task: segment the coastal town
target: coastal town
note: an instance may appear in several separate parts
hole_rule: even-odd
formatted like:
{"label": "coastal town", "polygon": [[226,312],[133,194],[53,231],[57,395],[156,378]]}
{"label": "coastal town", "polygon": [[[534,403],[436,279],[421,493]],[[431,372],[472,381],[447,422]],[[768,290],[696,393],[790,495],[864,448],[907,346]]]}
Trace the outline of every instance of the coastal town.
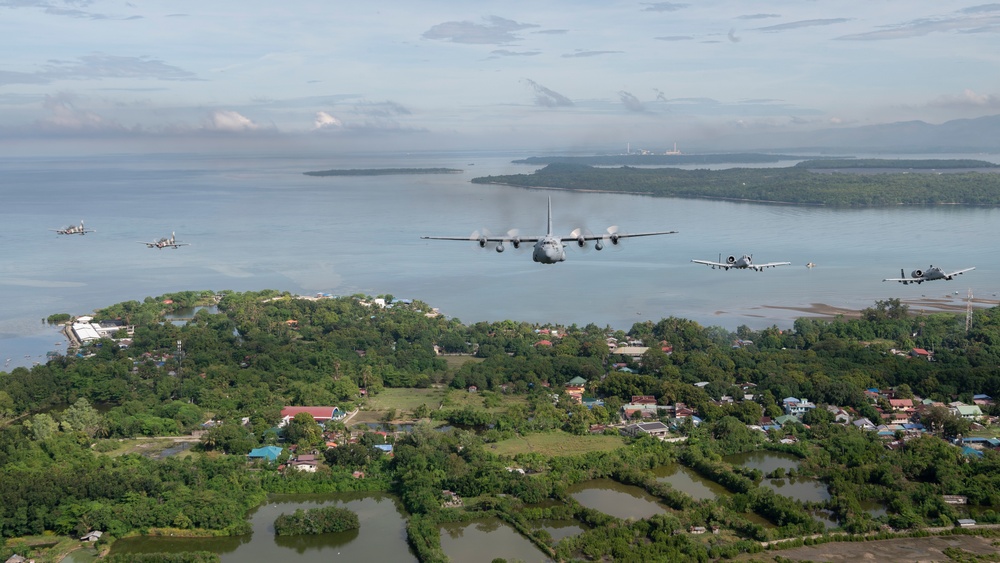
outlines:
{"label": "coastal town", "polygon": [[[658,552],[702,552],[712,557],[770,553],[858,537],[872,540],[956,530],[989,535],[1000,520],[993,508],[1000,498],[988,476],[1000,456],[994,383],[989,368],[954,370],[963,344],[933,348],[920,344],[958,338],[951,313],[914,316],[898,301],[879,302],[851,320],[802,320],[791,330],[718,332],[678,318],[636,325],[630,331],[509,321],[461,326],[423,302],[389,296],[300,296],[278,293],[187,292],[115,305],[65,321],[69,352],[33,369],[18,368],[0,379],[0,389],[12,402],[3,418],[11,432],[33,435],[35,446],[69,440],[89,445],[87,454],[110,464],[137,463],[154,474],[181,462],[226,473],[248,493],[227,492],[229,501],[199,512],[167,490],[155,494],[164,514],[145,523],[161,533],[186,536],[206,528],[246,534],[244,514],[268,494],[336,490],[394,494],[405,511],[406,545],[422,560],[443,560],[449,548],[448,523],[491,519],[526,541],[528,552],[559,559],[583,559],[612,528],[631,535],[650,525],[664,528],[668,538],[644,545]],[[82,520],[38,520],[95,553],[114,554],[143,539],[127,521],[82,505]],[[55,414],[27,406],[51,404],[23,385],[35,380],[36,389],[68,387],[69,406]],[[848,335],[893,331],[942,330],[922,338],[852,340]],[[53,557],[27,538],[4,557]],[[7,509],[43,501],[28,489],[21,489]],[[982,335],[991,332],[991,309],[975,316]],[[27,484],[33,480],[8,462],[2,470]],[[30,538],[29,528],[9,527],[5,533]],[[101,502],[133,510],[115,494]],[[934,379],[952,373],[950,392]],[[542,525],[555,518],[570,534]],[[615,492],[608,499],[594,496],[601,486]],[[979,549],[973,539],[958,541],[962,549]],[[92,479],[81,466],[76,482]],[[68,517],[67,505],[52,509]]]}

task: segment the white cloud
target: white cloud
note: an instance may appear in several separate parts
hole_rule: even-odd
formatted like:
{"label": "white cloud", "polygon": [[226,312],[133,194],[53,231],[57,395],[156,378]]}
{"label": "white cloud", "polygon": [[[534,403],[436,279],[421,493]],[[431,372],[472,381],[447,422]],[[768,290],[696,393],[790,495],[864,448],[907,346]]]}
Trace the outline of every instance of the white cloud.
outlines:
{"label": "white cloud", "polygon": [[39,120],[36,124],[40,129],[47,130],[82,131],[116,131],[124,129],[117,123],[108,120],[96,113],[76,107],[73,102],[75,97],[68,93],[61,93],[54,96],[46,96],[42,107],[50,113],[47,117]]}
{"label": "white cloud", "polygon": [[207,130],[232,132],[251,131],[259,129],[259,125],[253,121],[238,112],[230,110],[215,110],[202,127]]}
{"label": "white cloud", "polygon": [[959,95],[951,95],[941,96],[929,102],[929,106],[934,107],[960,109],[978,108],[983,109],[988,109],[992,111],[1000,110],[1000,96],[989,94],[979,94],[970,89],[966,89]]}
{"label": "white cloud", "polygon": [[316,113],[314,121],[314,129],[318,130],[323,129],[339,129],[343,127],[343,123],[339,119],[324,111],[320,111]]}

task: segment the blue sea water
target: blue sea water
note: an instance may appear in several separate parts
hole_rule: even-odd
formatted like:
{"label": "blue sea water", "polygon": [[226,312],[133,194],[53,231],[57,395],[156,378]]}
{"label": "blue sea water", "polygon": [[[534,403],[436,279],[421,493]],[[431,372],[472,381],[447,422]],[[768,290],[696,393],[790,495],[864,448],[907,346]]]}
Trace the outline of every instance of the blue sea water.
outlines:
{"label": "blue sea water", "polygon": [[[384,294],[419,299],[464,322],[510,318],[525,321],[608,325],[626,330],[635,322],[677,316],[734,330],[738,325],[787,327],[815,303],[858,310],[889,296],[961,307],[969,289],[979,298],[995,300],[1000,287],[995,233],[1000,232],[1000,209],[945,206],[853,210],[537,190],[470,184],[471,177],[535,170],[509,161],[527,155],[468,152],[304,157],[171,155],[112,155],[93,157],[0,158],[0,361],[10,359],[0,371],[44,360],[45,351],[65,349],[59,334],[40,320],[52,313],[82,314],[113,303],[181,290],[254,290],[271,288],[303,294]],[[573,247],[565,264],[534,264],[528,252],[478,250],[472,243],[420,240],[421,235],[465,236],[484,227],[498,233],[516,227],[524,234],[544,234],[546,198],[551,196],[557,233],[580,227],[599,233],[612,224],[626,231],[678,230],[679,234],[628,240],[622,250],[580,252]],[[444,166],[463,170],[462,174],[353,177],[312,177],[301,174],[310,169]],[[762,272],[712,270],[689,261],[750,252],[756,261],[790,261],[793,265]],[[880,281],[931,264],[950,269],[978,267],[953,281],[904,286]],[[149,249],[138,243],[171,235],[191,245],[177,249]],[[50,230],[80,222],[97,231],[83,236],[59,236]]]}

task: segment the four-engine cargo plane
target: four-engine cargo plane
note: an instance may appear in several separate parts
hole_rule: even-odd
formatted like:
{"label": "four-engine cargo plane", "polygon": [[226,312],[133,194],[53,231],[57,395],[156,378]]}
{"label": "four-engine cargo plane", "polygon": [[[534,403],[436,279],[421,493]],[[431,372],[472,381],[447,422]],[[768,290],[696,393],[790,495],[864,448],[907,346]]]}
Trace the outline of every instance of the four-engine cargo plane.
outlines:
{"label": "four-engine cargo plane", "polygon": [[976,269],[972,267],[948,273],[939,268],[932,265],[925,271],[919,269],[912,271],[909,278],[906,277],[903,269],[900,270],[900,278],[887,278],[882,280],[883,282],[888,281],[893,281],[900,282],[905,285],[912,283],[920,284],[926,281],[932,281],[941,279],[950,280],[955,276]]}
{"label": "four-engine cargo plane", "polygon": [[588,233],[581,229],[575,229],[566,237],[556,236],[553,232],[551,198],[548,199],[548,209],[547,234],[536,236],[521,236],[515,229],[502,236],[497,236],[484,232],[475,232],[468,237],[425,236],[421,239],[443,240],[474,241],[481,249],[494,244],[497,253],[504,252],[506,243],[517,249],[524,243],[533,243],[532,261],[544,264],[554,264],[566,260],[565,243],[570,243],[582,249],[587,247],[589,242],[595,242],[594,246],[595,250],[601,250],[607,245],[618,246],[624,238],[672,234],[678,231],[668,231],[641,233],[626,233],[619,231],[617,226],[609,227],[606,232],[598,235]]}
{"label": "four-engine cargo plane", "polygon": [[81,220],[79,225],[71,225],[63,229],[49,229],[60,235],[85,235],[86,233],[95,232],[94,230],[85,228],[83,220]]}
{"label": "four-engine cargo plane", "polygon": [[189,245],[189,243],[181,243],[176,241],[174,232],[169,238],[165,237],[153,242],[137,241],[138,243],[144,244],[149,248],[154,248],[161,249],[169,247],[176,249],[180,247]]}
{"label": "four-engine cargo plane", "polygon": [[727,270],[731,268],[738,269],[750,269],[762,271],[766,268],[786,265],[790,265],[790,262],[778,262],[759,264],[752,263],[752,255],[744,255],[739,258],[733,255],[728,256],[725,262],[720,261],[716,262],[701,260],[692,260],[692,262],[711,266],[712,269],[721,268]]}

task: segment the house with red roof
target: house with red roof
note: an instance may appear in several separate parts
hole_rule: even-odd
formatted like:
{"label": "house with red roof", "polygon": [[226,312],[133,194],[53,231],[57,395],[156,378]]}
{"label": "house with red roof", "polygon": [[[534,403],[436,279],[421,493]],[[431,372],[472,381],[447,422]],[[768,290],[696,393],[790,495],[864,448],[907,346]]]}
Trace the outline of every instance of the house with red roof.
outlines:
{"label": "house with red roof", "polygon": [[345,417],[347,413],[334,406],[287,406],[282,409],[281,414],[282,420],[279,422],[278,427],[284,427],[296,415],[302,412],[306,412],[310,414],[318,424],[322,424],[331,420],[339,420]]}

